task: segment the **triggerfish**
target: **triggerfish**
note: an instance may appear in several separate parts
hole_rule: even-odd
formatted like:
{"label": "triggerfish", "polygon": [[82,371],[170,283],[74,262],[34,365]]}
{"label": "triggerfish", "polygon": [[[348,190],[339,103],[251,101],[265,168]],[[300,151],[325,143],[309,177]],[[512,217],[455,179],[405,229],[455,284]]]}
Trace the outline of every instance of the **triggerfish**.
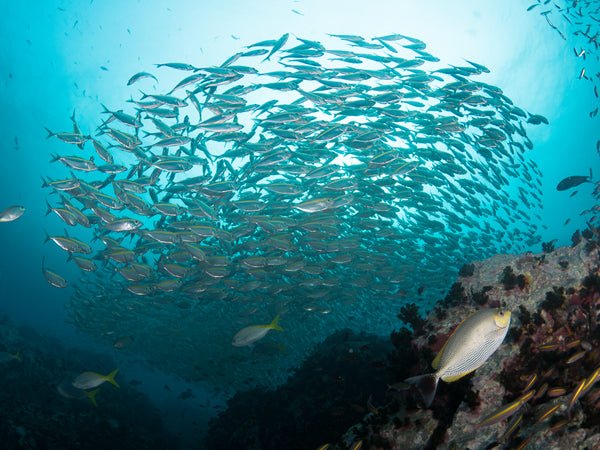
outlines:
{"label": "triggerfish", "polygon": [[437,370],[435,373],[422,375],[405,379],[406,382],[415,385],[422,395],[426,406],[429,407],[433,400],[440,379],[449,382],[455,381],[477,369],[486,362],[502,343],[510,326],[511,312],[503,309],[483,309],[472,314],[462,321],[448,339],[432,363],[432,367]]}
{"label": "triggerfish", "polygon": [[261,325],[249,326],[244,328],[237,333],[233,338],[232,345],[237,347],[241,347],[250,345],[255,342],[263,338],[271,329],[280,331],[284,331],[277,323],[279,318],[278,314],[269,325]]}

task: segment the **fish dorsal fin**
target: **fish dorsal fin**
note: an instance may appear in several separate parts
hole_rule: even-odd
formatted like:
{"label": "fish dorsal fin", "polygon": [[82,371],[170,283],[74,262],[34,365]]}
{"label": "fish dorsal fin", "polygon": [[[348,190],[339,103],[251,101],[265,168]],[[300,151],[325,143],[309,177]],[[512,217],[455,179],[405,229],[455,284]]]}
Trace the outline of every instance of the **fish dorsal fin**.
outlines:
{"label": "fish dorsal fin", "polygon": [[434,370],[438,370],[439,368],[441,359],[444,351],[447,344],[450,339],[450,336],[446,341],[441,349],[437,354],[431,364],[431,365]]}
{"label": "fish dorsal fin", "polygon": [[448,343],[454,334],[467,319],[476,312],[478,311],[475,311],[468,316],[459,323],[459,324],[453,331],[447,339],[443,346],[436,356],[432,362],[432,368],[437,371],[440,367],[441,360],[445,349]]}

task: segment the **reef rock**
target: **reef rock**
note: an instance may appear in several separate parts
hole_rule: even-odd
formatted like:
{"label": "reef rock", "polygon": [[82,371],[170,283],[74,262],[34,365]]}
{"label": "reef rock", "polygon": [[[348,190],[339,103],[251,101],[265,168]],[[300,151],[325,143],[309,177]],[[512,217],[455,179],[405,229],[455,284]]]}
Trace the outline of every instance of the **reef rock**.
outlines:
{"label": "reef rock", "polygon": [[[392,400],[386,405],[378,406],[378,415],[372,413],[346,433],[344,443],[350,446],[361,440],[364,448],[406,449],[457,448],[463,449],[522,448],[534,449],[597,448],[600,443],[600,344],[600,263],[598,243],[595,239],[583,239],[576,245],[555,249],[545,245],[545,253],[514,255],[500,255],[466,266],[444,300],[440,301],[409,339],[401,340],[409,334],[406,329],[391,337],[398,351],[390,357],[390,364],[399,381],[408,376],[431,372],[430,362],[456,326],[474,310],[489,307],[503,307],[512,311],[511,329],[503,344],[484,365],[471,374],[454,383],[441,382],[430,410],[424,410],[418,393],[400,383],[390,389]],[[410,367],[401,367],[411,353],[418,354],[418,362]]]}

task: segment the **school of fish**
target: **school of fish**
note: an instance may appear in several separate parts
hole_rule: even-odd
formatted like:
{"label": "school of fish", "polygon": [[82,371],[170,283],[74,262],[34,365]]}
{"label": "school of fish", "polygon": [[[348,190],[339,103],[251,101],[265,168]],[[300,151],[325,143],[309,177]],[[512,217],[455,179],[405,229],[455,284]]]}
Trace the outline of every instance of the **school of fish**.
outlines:
{"label": "school of fish", "polygon": [[[596,67],[599,60],[600,28],[600,4],[593,0],[569,0],[563,3],[559,3],[548,0],[538,0],[532,4],[526,10],[536,12],[544,18],[550,28],[555,31],[564,41],[574,42],[573,54],[581,63],[580,73],[574,74],[578,79],[591,84],[596,101],[600,98],[600,73]],[[597,117],[599,110],[599,106],[597,106],[587,114],[591,118]],[[600,138],[596,142],[596,151],[600,156]]]}
{"label": "school of fish", "polygon": [[[521,110],[497,87],[473,79],[490,71],[474,61],[444,67],[420,39],[394,34],[369,39],[353,35],[329,35],[321,42],[288,36],[252,44],[217,66],[199,67],[177,61],[157,65],[156,73],[140,72],[129,78],[133,98],[120,106],[104,105],[105,120],[88,134],[80,130],[74,114],[68,127],[63,123],[48,124],[51,164],[64,164],[64,179],[43,178],[43,186],[48,189],[48,214],[54,213],[46,238],[82,270],[79,280],[70,280],[42,265],[43,274],[52,286],[73,289],[68,308],[70,319],[80,330],[132,354],[143,355],[147,364],[191,381],[206,382],[226,390],[281,383],[313,346],[337,329],[348,328],[385,334],[400,325],[396,316],[401,305],[416,301],[421,310],[430,310],[464,263],[501,252],[515,252],[539,242],[542,174],[526,152],[533,147],[525,128],[547,122],[545,117]],[[258,360],[247,347],[258,340],[287,350]],[[180,81],[160,90],[156,88],[165,72],[180,75]]]}

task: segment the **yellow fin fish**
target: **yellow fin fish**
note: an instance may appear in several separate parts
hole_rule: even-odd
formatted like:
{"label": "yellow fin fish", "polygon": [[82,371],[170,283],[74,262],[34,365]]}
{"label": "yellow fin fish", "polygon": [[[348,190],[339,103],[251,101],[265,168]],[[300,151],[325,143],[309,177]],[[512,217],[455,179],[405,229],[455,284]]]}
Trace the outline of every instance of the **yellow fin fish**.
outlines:
{"label": "yellow fin fish", "polygon": [[416,386],[422,395],[427,408],[431,405],[440,379],[451,383],[472,372],[485,363],[490,356],[494,353],[504,340],[510,325],[511,317],[511,312],[503,309],[484,309],[475,312],[462,321],[446,342],[442,349],[433,361],[432,366],[437,372],[409,378],[405,381]]}
{"label": "yellow fin fish", "polygon": [[79,375],[73,382],[73,386],[79,389],[89,389],[94,388],[102,384],[107,381],[114,385],[114,386],[119,387],[118,383],[113,379],[119,369],[115,369],[114,371],[107,375],[102,375],[97,373],[91,372],[85,372]]}
{"label": "yellow fin fish", "polygon": [[237,333],[233,338],[232,345],[237,347],[241,347],[250,345],[255,342],[263,338],[271,329],[280,331],[284,331],[277,323],[279,318],[278,314],[269,325],[261,325],[249,326],[244,328]]}

